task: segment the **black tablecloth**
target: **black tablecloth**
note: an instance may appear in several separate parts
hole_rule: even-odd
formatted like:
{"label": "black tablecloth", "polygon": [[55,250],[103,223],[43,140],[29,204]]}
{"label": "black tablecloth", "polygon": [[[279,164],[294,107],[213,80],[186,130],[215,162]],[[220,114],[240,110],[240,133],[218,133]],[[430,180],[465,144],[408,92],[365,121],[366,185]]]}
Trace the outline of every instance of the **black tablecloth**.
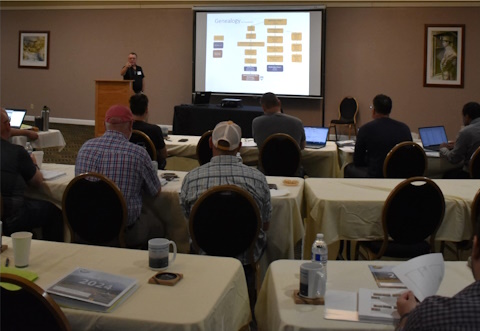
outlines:
{"label": "black tablecloth", "polygon": [[222,107],[218,105],[179,105],[174,108],[173,130],[173,134],[178,135],[191,135],[200,136],[205,132],[209,130],[213,130],[216,124],[222,121],[231,120],[240,126],[242,130],[242,138],[252,138],[252,122],[254,118],[263,115],[263,111],[261,107],[257,106],[246,106],[235,108]]}

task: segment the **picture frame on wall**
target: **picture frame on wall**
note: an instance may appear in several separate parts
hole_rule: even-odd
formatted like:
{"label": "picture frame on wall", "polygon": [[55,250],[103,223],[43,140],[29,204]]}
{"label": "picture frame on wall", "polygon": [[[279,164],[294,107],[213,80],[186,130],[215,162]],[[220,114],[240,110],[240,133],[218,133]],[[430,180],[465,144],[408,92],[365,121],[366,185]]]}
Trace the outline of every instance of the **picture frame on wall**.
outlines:
{"label": "picture frame on wall", "polygon": [[18,67],[22,68],[26,68],[49,69],[49,57],[50,31],[19,31],[19,60]]}
{"label": "picture frame on wall", "polygon": [[464,84],[464,59],[465,37],[465,25],[435,25],[425,24],[424,66],[424,87],[440,87],[463,88]]}

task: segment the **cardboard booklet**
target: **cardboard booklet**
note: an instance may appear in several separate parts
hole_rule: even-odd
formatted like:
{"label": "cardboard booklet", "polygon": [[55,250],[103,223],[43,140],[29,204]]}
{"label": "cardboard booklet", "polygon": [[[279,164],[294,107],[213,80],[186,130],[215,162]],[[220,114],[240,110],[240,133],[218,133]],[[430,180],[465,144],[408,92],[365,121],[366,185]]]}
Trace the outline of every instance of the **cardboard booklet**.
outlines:
{"label": "cardboard booklet", "polygon": [[74,308],[98,311],[110,311],[121,301],[125,299],[137,289],[137,280],[132,278],[102,272],[83,268],[77,268],[52,285],[46,290],[54,299],[59,305]]}

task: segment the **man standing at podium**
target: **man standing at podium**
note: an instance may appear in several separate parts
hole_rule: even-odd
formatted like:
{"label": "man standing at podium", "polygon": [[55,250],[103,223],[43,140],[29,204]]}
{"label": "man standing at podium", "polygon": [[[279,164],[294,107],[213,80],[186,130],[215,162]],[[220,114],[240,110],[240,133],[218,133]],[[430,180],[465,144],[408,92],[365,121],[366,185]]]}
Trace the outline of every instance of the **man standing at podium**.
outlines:
{"label": "man standing at podium", "polygon": [[136,64],[137,57],[137,53],[131,52],[128,57],[128,60],[126,64],[122,69],[120,73],[123,77],[124,80],[133,80],[133,91],[136,93],[140,93],[144,91],[144,73],[142,68]]}

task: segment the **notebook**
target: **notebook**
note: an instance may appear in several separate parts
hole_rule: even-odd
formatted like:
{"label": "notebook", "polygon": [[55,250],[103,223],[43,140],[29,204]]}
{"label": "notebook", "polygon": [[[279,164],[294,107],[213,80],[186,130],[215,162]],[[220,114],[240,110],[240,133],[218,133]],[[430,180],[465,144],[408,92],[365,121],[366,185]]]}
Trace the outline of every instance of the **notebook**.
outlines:
{"label": "notebook", "polygon": [[444,126],[433,126],[431,127],[423,127],[419,128],[419,133],[424,149],[434,151],[439,151],[440,144],[448,142],[448,141]]}
{"label": "notebook", "polygon": [[304,128],[306,137],[306,147],[308,148],[312,148],[317,149],[325,147],[327,141],[329,129],[330,128],[322,127],[305,126]]}
{"label": "notebook", "polygon": [[23,122],[24,118],[26,114],[26,110],[18,109],[5,109],[10,119],[10,127],[19,129],[21,126]]}

